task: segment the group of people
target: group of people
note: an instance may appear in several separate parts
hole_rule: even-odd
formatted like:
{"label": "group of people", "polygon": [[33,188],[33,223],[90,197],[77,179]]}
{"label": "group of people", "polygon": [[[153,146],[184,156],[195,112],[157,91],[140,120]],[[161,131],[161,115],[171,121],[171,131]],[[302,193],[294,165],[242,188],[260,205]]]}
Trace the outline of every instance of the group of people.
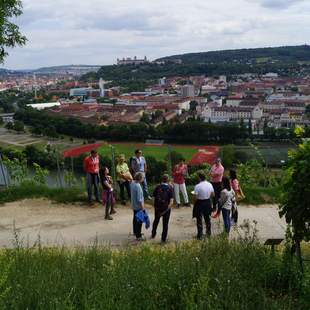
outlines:
{"label": "group of people", "polygon": [[[126,205],[126,192],[133,211],[133,232],[137,240],[143,240],[142,230],[143,220],[141,220],[141,213],[145,214],[145,218],[148,218],[144,202],[152,199],[155,211],[151,237],[155,238],[157,233],[157,229],[160,219],[162,218],[163,229],[161,236],[161,241],[166,242],[168,234],[168,227],[171,213],[171,209],[175,201],[177,209],[181,206],[181,194],[184,202],[184,206],[191,207],[186,186],[186,179],[188,175],[188,168],[183,157],[180,159],[178,164],[174,167],[172,175],[172,183],[168,174],[163,175],[161,183],[155,187],[151,197],[149,193],[146,175],[148,167],[142,151],[138,149],[130,159],[128,165],[124,155],[119,155],[116,167],[116,177],[119,188],[120,199],[123,205]],[[228,177],[224,176],[224,168],[219,157],[212,166],[209,173],[211,182],[207,181],[207,176],[202,173],[199,174],[199,182],[195,187],[192,193],[194,197],[193,214],[193,218],[196,218],[197,228],[197,239],[203,239],[203,220],[204,218],[206,229],[206,236],[211,236],[211,217],[217,218],[222,212],[225,232],[229,234],[231,227],[231,223],[237,221],[237,201],[243,198],[244,196],[238,181],[236,171],[231,169]],[[99,185],[101,182],[102,190],[102,202],[105,207],[105,219],[112,220],[112,215],[116,213],[114,206],[115,204],[115,197],[112,178],[110,177],[108,167],[104,167],[100,168],[99,157],[96,151],[92,150],[90,155],[84,159],[84,169],[86,173],[88,200],[92,205],[93,188],[95,198],[97,202],[101,202],[99,195]]]}

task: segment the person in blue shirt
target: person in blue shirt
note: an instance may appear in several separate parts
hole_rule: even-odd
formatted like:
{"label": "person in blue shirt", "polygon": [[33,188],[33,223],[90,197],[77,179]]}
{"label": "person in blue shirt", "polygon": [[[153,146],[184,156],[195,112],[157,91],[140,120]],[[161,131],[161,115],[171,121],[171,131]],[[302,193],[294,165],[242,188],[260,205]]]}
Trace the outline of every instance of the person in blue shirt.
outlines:
{"label": "person in blue shirt", "polygon": [[134,175],[134,181],[130,184],[131,190],[131,206],[133,210],[133,232],[136,237],[137,240],[142,240],[142,232],[141,234],[142,226],[142,222],[139,222],[137,218],[136,219],[136,215],[139,211],[144,210],[144,198],[143,191],[141,186],[141,182],[142,184],[144,180],[144,175],[139,172]]}
{"label": "person in blue shirt", "polygon": [[143,192],[145,199],[151,199],[150,195],[149,195],[147,182],[146,178],[147,168],[148,170],[147,164],[145,159],[142,155],[142,151],[139,149],[138,148],[135,152],[135,156],[131,158],[130,162],[130,166],[132,174],[135,175],[136,173],[140,173],[143,174],[144,178],[143,182],[141,183],[142,185]]}
{"label": "person in blue shirt", "polygon": [[153,194],[154,200],[155,214],[155,218],[153,223],[152,234],[152,238],[155,238],[158,225],[161,217],[162,217],[163,229],[161,239],[162,242],[165,243],[167,238],[168,230],[168,226],[171,212],[171,208],[173,204],[173,189],[169,182],[169,176],[165,174],[162,178],[162,183],[156,187]]}

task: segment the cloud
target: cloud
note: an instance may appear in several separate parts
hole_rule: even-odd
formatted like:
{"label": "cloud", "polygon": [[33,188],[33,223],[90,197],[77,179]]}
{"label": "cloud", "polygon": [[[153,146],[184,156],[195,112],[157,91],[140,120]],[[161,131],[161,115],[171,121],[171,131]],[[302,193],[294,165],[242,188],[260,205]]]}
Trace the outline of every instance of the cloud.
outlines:
{"label": "cloud", "polygon": [[267,8],[276,9],[285,9],[289,7],[300,3],[306,1],[304,0],[249,0],[249,1],[258,3],[262,6]]}
{"label": "cloud", "polygon": [[136,56],[141,57],[145,55],[152,59],[173,54],[224,49],[271,46],[294,44],[304,44],[308,40],[310,8],[306,1],[260,0],[223,0],[219,1],[183,0],[79,0],[24,0],[24,13],[18,20],[21,29],[28,39],[27,45],[23,48],[17,48],[11,51],[5,63],[5,67],[14,68],[33,68],[52,65],[73,63],[110,64],[115,63],[117,57]]}

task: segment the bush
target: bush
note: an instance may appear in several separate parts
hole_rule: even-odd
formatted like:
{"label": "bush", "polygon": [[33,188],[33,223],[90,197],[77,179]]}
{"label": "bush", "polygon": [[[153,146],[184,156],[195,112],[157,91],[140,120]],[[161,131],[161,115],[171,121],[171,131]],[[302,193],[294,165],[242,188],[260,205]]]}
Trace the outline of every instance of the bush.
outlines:
{"label": "bush", "polygon": [[235,157],[235,149],[233,145],[226,145],[222,147],[222,158],[223,166],[227,169],[232,168],[233,164],[236,162]]}

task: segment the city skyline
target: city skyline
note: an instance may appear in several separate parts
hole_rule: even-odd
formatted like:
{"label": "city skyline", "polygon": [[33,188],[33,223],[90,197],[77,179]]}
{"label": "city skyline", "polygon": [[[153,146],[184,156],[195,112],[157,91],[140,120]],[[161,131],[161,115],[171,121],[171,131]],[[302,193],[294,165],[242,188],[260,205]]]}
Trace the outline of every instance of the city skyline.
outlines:
{"label": "city skyline", "polygon": [[303,0],[236,0],[232,3],[227,0],[216,3],[209,1],[188,1],[182,0],[165,2],[161,0],[154,2],[148,0],[136,2],[129,0],[118,0],[116,4],[109,0],[91,0],[86,2],[67,0],[47,0],[41,3],[33,0],[24,0],[24,14],[16,20],[21,29],[22,33],[28,37],[27,46],[9,51],[10,55],[4,62],[3,67],[11,69],[28,69],[49,66],[72,64],[85,64],[104,65],[116,63],[117,58],[137,56],[141,57],[148,56],[151,60],[164,56],[176,54],[215,50],[304,44],[308,42],[310,3]]}

